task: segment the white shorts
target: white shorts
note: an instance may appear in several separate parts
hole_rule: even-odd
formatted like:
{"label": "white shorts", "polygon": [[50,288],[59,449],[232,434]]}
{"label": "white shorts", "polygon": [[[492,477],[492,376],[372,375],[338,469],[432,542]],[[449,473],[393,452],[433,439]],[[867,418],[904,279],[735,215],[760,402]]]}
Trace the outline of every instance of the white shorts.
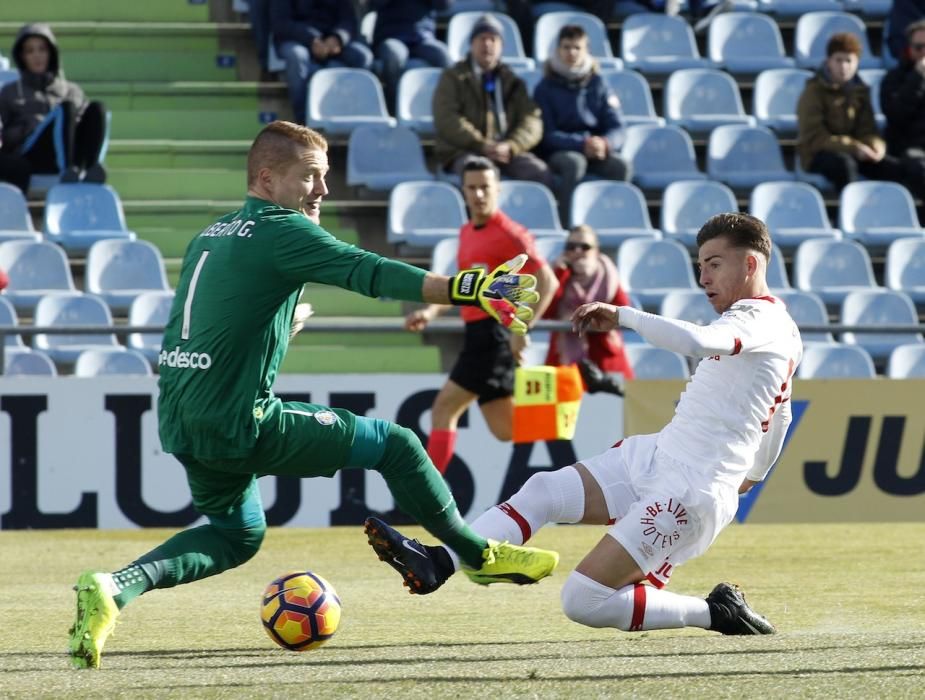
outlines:
{"label": "white shorts", "polygon": [[734,516],[737,503],[737,494],[726,493],[729,489],[655,449],[658,434],[632,436],[596,457],[580,460],[601,487],[613,525],[608,532],[624,547],[637,563],[647,579],[659,589],[666,585],[674,567],[705,552],[722,529]]}

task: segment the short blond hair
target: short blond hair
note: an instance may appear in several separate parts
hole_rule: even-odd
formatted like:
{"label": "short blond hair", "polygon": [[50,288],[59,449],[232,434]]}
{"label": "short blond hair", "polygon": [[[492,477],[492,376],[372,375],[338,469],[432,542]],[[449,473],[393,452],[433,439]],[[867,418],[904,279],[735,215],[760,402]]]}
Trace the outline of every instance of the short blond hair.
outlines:
{"label": "short blond hair", "polygon": [[276,120],[264,127],[254,140],[248,154],[247,163],[247,187],[255,185],[260,168],[267,167],[276,170],[285,170],[296,160],[298,146],[327,152],[328,146],[326,139],[318,132],[308,127],[282,120]]}

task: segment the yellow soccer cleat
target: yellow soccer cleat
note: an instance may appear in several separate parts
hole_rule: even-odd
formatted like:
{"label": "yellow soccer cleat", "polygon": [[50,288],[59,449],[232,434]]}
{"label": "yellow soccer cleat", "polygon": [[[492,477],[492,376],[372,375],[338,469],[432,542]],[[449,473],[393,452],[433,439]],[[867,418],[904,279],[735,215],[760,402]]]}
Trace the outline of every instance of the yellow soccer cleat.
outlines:
{"label": "yellow soccer cleat", "polygon": [[474,582],[481,585],[496,583],[533,584],[552,574],[560,558],[557,552],[530,547],[513,545],[507,542],[488,541],[489,546],[483,551],[483,563],[480,569],[463,568],[464,573]]}
{"label": "yellow soccer cleat", "polygon": [[77,593],[77,607],[76,620],[70,630],[69,654],[73,668],[99,668],[101,654],[106,641],[114,629],[119,609],[113,597],[113,587],[111,580],[107,580],[108,574],[90,571],[86,571],[80,575],[74,589]]}

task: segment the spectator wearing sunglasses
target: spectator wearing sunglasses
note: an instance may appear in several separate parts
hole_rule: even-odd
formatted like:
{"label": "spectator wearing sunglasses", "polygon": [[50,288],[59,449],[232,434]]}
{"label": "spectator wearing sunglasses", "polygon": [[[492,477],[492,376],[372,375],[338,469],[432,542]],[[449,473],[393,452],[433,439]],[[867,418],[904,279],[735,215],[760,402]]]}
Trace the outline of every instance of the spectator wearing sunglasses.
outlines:
{"label": "spectator wearing sunglasses", "polygon": [[[561,256],[552,267],[560,284],[545,314],[545,319],[570,320],[575,310],[583,304],[597,301],[620,306],[630,306],[629,296],[621,285],[617,268],[609,257],[601,254],[597,234],[589,225],[579,225],[570,230]],[[621,333],[617,329],[604,333],[594,333],[581,337],[575,332],[556,332],[552,334],[546,363],[552,365],[578,364],[588,391],[622,394],[622,379],[633,379],[633,372],[625,351]]]}
{"label": "spectator wearing sunglasses", "polygon": [[925,196],[925,18],[909,24],[906,30],[907,48],[901,63],[886,74],[881,85],[881,103],[887,120],[886,137],[888,152],[902,159],[910,171],[910,180],[919,182],[918,195]]}

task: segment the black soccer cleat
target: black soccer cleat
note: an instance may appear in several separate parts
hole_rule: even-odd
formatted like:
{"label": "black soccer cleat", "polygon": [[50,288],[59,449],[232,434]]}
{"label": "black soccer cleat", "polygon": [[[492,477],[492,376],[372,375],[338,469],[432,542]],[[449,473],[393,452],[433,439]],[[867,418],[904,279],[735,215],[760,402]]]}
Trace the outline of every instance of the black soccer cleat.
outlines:
{"label": "black soccer cleat", "polygon": [[766,635],[775,634],[776,630],[768,620],[751,609],[748,605],[743,594],[737,585],[726,583],[719,583],[706,598],[711,616],[711,624],[709,629],[725,635]]}
{"label": "black soccer cleat", "polygon": [[438,562],[433,548],[422,544],[417,540],[406,537],[377,517],[368,517],[363,525],[369,542],[381,561],[386,562],[402,575],[403,583],[411,594],[425,595],[436,591],[454,572],[447,555],[447,563]]}

